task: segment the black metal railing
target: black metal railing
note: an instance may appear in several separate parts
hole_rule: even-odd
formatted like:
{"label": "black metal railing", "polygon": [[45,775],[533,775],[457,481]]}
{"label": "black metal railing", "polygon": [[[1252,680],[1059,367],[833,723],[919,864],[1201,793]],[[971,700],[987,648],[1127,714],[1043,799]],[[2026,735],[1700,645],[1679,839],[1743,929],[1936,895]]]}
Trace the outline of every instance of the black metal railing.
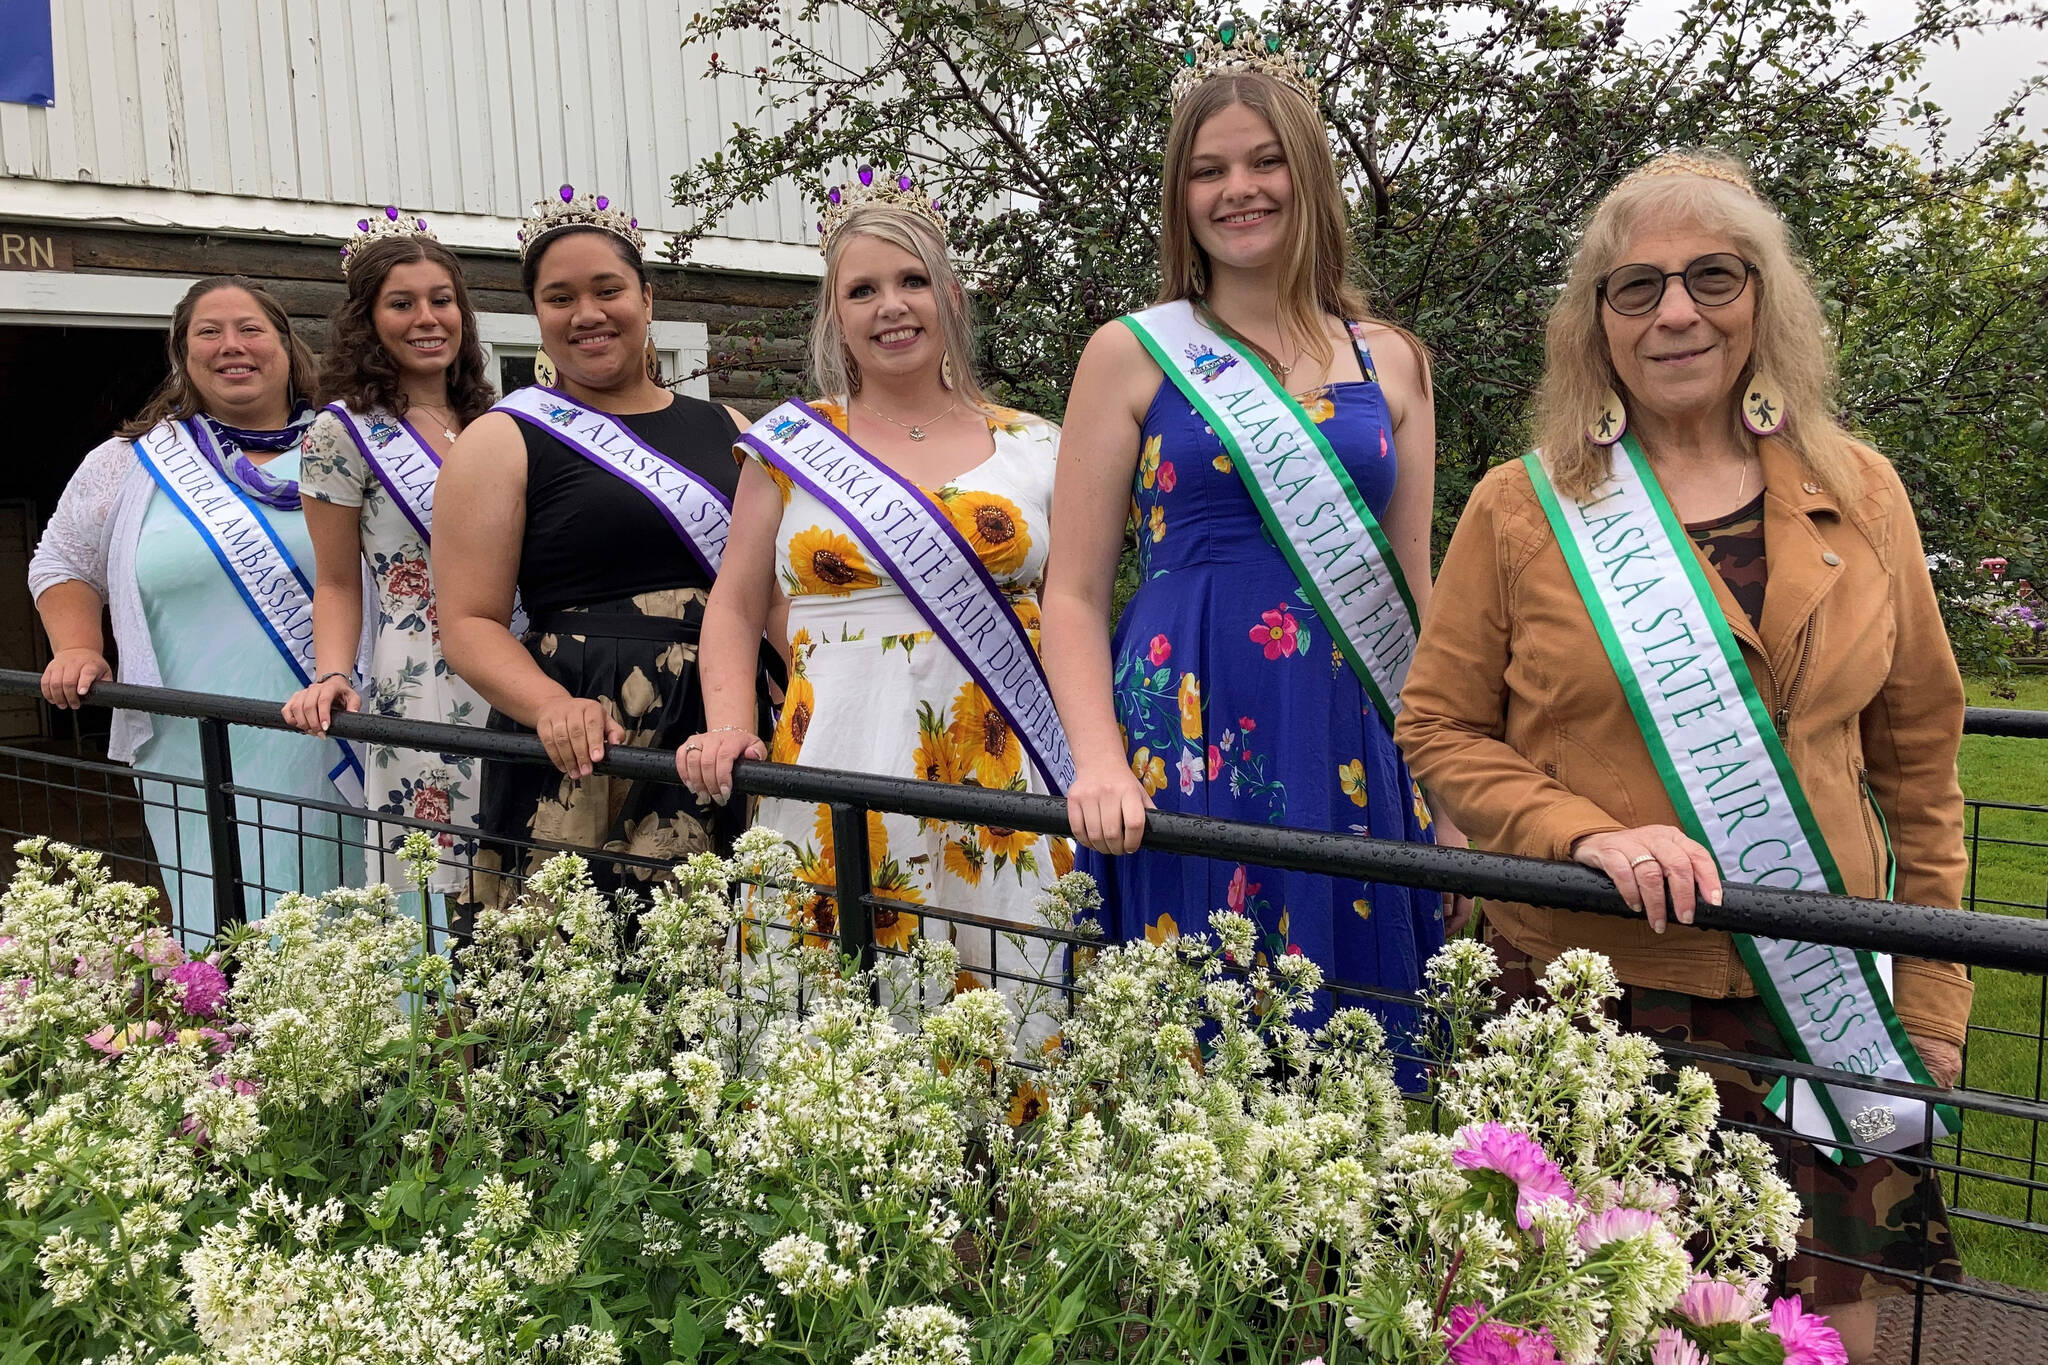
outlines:
{"label": "black metal railing", "polygon": [[[1722,905],[1698,907],[1697,926],[1963,963],[2004,994],[2019,989],[2035,1001],[2032,1029],[1973,1022],[1963,1084],[1951,1092],[1870,1080],[1860,1088],[1951,1103],[1973,1115],[1963,1134],[1919,1150],[1915,1164],[1947,1190],[1950,1214],[2013,1256],[2006,1278],[2048,1289],[2048,957],[2048,875],[2036,901],[1986,897],[2001,913],[1928,907],[1729,884]],[[198,779],[138,772],[133,795],[118,789],[130,771],[118,764],[0,745],[0,796],[12,787],[12,806],[0,805],[0,834],[50,833],[173,875],[190,876],[181,849],[138,849],[137,830],[117,838],[118,805],[204,811],[213,922],[230,924],[296,883],[268,866],[245,867],[242,833],[248,828],[367,849],[377,842],[339,823],[365,814],[342,804],[265,792],[236,781],[231,728],[287,729],[274,702],[102,683],[89,702],[197,721],[202,765]],[[840,950],[870,968],[889,952],[876,927],[905,914],[958,931],[1028,937],[1060,952],[1087,942],[1082,936],[1022,927],[964,909],[894,902],[871,886],[867,815],[875,811],[1068,836],[1065,804],[1056,798],[749,761],[734,770],[736,794],[827,806],[834,845],[833,932]],[[1605,877],[1580,865],[1152,811],[1144,840],[1153,850],[1617,916],[1633,915]],[[520,764],[547,763],[536,737],[344,713],[334,718],[333,735],[363,743]],[[1986,851],[2048,857],[2048,839],[1982,832],[1986,810],[2002,819],[2048,817],[2048,806],[1973,801],[1970,816],[1972,904],[1977,894],[1977,861]],[[1671,1057],[1817,1081],[1835,1078],[1820,1067],[1666,1042]],[[609,777],[674,784],[677,779],[671,752],[613,748],[596,770]],[[1971,708],[1967,734],[2048,740],[2048,713]],[[1986,1050],[2032,1055],[2004,1086],[1976,1083],[1968,1066]],[[1331,981],[1326,987],[1344,1003],[1414,1005],[1414,998],[1360,983]],[[2048,1303],[1993,1284],[1968,1290],[1987,1302],[2036,1311],[2048,1335]],[[474,831],[430,820],[374,813],[376,824],[473,837]],[[592,855],[608,865],[658,874],[664,862],[608,851]],[[36,693],[38,675],[0,670],[0,695]],[[58,796],[71,800],[76,829],[56,828]],[[1911,1285],[1934,1283],[1910,1270],[1885,1272]],[[85,821],[82,806],[102,803],[105,818]],[[334,832],[310,832],[307,820],[317,814]],[[1913,1325],[1916,1355],[1922,1308],[1916,1301]],[[43,818],[35,819],[33,792],[43,792]]]}

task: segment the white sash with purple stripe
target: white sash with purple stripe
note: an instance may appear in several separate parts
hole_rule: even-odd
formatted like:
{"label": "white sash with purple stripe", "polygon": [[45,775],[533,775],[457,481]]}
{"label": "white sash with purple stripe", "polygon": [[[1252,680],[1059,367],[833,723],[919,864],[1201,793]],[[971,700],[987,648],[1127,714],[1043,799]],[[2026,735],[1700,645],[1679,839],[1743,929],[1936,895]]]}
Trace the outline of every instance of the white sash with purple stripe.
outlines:
{"label": "white sash with purple stripe", "polygon": [[380,408],[360,416],[339,402],[329,404],[326,410],[336,415],[350,434],[370,470],[426,544],[430,542],[435,487],[442,461],[406,420]]}
{"label": "white sash with purple stripe", "polygon": [[725,494],[650,446],[609,415],[582,405],[559,391],[536,385],[517,390],[498,401],[493,410],[507,412],[546,432],[643,493],[663,516],[709,575],[716,576],[729,531],[731,506]]}
{"label": "white sash with purple stripe", "polygon": [[1064,795],[1074,780],[1074,765],[1038,655],[1010,602],[946,512],[916,486],[861,449],[809,405],[793,399],[780,405],[743,434],[740,441],[833,510],[884,570],[1002,714],[1052,792]]}
{"label": "white sash with purple stripe", "polygon": [[[302,687],[312,680],[314,657],[311,585],[257,504],[223,473],[225,462],[196,422],[163,422],[132,443],[143,467],[207,545]],[[363,766],[349,743],[333,740],[341,759],[328,775],[347,803],[364,805]]]}

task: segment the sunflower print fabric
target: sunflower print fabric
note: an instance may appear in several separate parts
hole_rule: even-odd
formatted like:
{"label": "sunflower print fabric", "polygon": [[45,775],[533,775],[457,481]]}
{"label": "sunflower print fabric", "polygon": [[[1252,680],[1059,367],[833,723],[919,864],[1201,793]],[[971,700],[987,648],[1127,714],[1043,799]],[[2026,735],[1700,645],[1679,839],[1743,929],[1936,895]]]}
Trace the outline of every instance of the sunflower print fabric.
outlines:
{"label": "sunflower print fabric", "polygon": [[[1031,792],[1046,790],[1005,718],[831,508],[764,463],[784,500],[775,575],[790,600],[791,678],[770,749],[774,761]],[[868,820],[869,874],[878,894],[907,906],[946,908],[1036,927],[1033,905],[1046,885],[1074,867],[1070,844],[1013,828],[956,825],[879,812]],[[926,490],[1006,593],[1035,644],[1059,431],[1030,414],[1003,411],[989,420],[994,452],[979,462],[963,451],[964,471],[940,488]],[[951,936],[963,962],[963,984],[997,985],[1017,999],[1007,975],[1059,976],[1066,965],[1041,945],[1026,947],[991,931],[960,926],[907,909],[878,911],[875,937],[884,948],[906,948],[916,934]],[[822,889],[799,908],[797,931],[814,938],[836,932],[830,889],[838,865],[826,808],[796,801],[765,801],[756,819],[782,832],[797,849],[802,877]],[[1050,1024],[1025,1019],[1023,1041],[1035,1047]],[[844,430],[844,407],[817,401],[812,406]]]}

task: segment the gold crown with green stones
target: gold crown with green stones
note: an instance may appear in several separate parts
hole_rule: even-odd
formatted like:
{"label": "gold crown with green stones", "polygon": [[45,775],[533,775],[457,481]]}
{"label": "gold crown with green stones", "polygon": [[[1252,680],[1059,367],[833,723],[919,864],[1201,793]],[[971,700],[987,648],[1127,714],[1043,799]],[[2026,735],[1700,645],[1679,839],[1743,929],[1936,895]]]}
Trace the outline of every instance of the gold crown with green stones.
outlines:
{"label": "gold crown with green stones", "polygon": [[1320,84],[1298,52],[1285,46],[1276,34],[1260,38],[1248,29],[1240,29],[1234,24],[1223,24],[1214,39],[1205,38],[1198,46],[1182,53],[1182,67],[1175,75],[1171,90],[1171,104],[1176,105],[1205,81],[1216,76],[1263,75],[1299,92],[1313,107],[1318,102]]}

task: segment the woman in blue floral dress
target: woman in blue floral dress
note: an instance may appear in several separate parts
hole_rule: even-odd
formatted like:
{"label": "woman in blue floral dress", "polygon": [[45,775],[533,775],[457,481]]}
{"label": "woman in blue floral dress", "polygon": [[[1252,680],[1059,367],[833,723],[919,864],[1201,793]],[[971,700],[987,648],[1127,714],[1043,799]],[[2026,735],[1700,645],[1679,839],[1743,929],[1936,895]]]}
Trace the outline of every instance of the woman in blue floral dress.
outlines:
{"label": "woman in blue floral dress", "polygon": [[[1068,802],[1076,833],[1091,850],[1078,864],[1101,880],[1111,937],[1156,939],[1205,929],[1211,913],[1227,908],[1254,918],[1267,954],[1304,953],[1336,981],[1411,990],[1446,932],[1439,894],[1138,849],[1146,808],[1424,843],[1440,833],[1371,698],[1270,532],[1221,436],[1130,327],[1112,322],[1091,339],[1075,380],[1056,494],[1044,616],[1045,660],[1080,771]],[[1167,148],[1162,303],[1188,300],[1199,323],[1257,358],[1320,433],[1380,525],[1420,612],[1426,601],[1435,429],[1423,351],[1406,333],[1373,320],[1345,276],[1344,210],[1322,123],[1304,89],[1271,75],[1230,68],[1181,94]],[[1136,530],[1140,583],[1109,640],[1105,636],[1124,505]],[[1189,369],[1197,392],[1229,363],[1209,354]]]}

